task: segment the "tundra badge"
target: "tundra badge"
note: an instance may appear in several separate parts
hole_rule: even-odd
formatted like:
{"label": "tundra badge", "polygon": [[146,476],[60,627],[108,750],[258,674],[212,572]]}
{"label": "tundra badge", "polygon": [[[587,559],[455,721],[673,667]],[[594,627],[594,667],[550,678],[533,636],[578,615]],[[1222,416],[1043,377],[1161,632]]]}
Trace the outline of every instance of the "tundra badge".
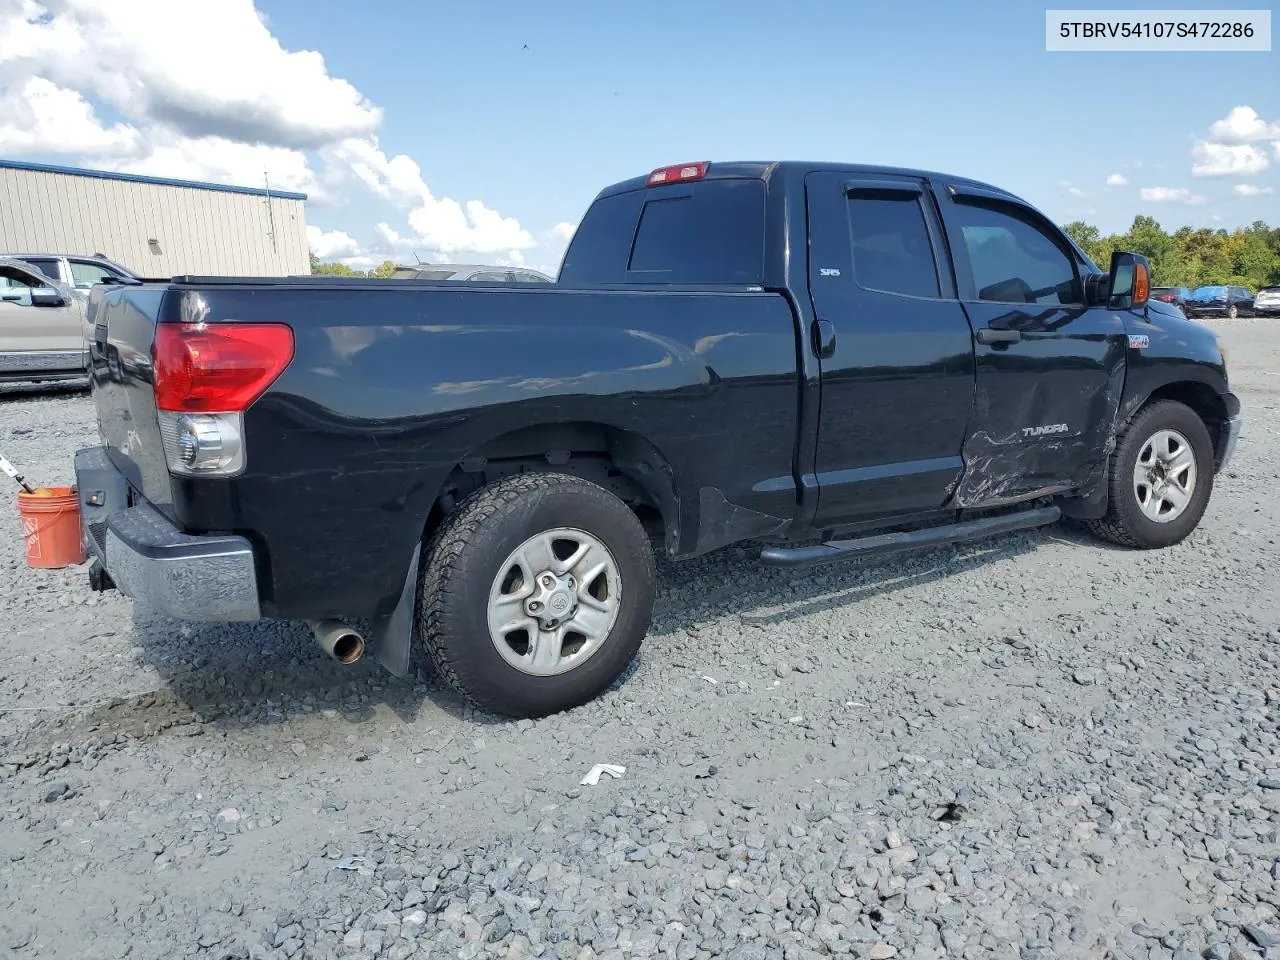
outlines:
{"label": "tundra badge", "polygon": [[1144,349],[1148,347],[1150,342],[1149,336],[1145,335],[1129,335],[1128,340],[1129,347],[1132,349]]}
{"label": "tundra badge", "polygon": [[1068,432],[1068,425],[1064,423],[1053,424],[1022,428],[1022,433],[1024,437],[1035,437]]}

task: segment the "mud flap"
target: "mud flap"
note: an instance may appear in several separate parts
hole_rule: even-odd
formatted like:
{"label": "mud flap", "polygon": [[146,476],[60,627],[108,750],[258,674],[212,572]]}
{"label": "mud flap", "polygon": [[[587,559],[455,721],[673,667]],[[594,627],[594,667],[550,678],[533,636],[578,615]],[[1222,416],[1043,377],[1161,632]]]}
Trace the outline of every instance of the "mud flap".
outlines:
{"label": "mud flap", "polygon": [[397,605],[389,615],[374,617],[372,622],[371,639],[375,659],[394,676],[403,677],[408,674],[411,660],[414,614],[418,590],[418,575],[422,544],[418,544],[415,548]]}
{"label": "mud flap", "polygon": [[729,544],[749,539],[779,533],[787,524],[787,520],[758,512],[733,503],[726,498],[720,489],[713,487],[701,487],[699,493],[699,518],[697,544],[694,552],[699,555]]}

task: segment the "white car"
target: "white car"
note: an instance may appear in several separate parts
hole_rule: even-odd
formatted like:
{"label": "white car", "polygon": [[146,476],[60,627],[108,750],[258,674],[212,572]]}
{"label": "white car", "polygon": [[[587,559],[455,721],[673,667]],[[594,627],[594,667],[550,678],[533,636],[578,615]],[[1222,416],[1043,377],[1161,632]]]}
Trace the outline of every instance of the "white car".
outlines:
{"label": "white car", "polygon": [[1280,286],[1269,286],[1259,290],[1255,297],[1253,309],[1254,317],[1280,317]]}
{"label": "white car", "polygon": [[23,261],[48,277],[74,289],[86,292],[98,283],[120,280],[134,280],[139,279],[133,272],[100,254],[88,255],[73,255],[50,253],[0,253],[0,257],[10,258]]}

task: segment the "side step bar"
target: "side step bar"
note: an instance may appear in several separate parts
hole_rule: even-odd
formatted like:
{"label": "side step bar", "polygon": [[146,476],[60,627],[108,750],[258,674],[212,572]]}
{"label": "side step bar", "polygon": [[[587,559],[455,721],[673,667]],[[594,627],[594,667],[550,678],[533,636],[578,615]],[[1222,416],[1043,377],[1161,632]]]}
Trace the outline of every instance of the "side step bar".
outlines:
{"label": "side step bar", "polygon": [[991,536],[1044,526],[1060,520],[1061,510],[1056,506],[1047,506],[1014,513],[903,532],[896,532],[802,547],[769,547],[762,550],[760,560],[769,566],[802,567],[856,557],[878,556],[922,548],[929,548],[956,543],[983,539]]}

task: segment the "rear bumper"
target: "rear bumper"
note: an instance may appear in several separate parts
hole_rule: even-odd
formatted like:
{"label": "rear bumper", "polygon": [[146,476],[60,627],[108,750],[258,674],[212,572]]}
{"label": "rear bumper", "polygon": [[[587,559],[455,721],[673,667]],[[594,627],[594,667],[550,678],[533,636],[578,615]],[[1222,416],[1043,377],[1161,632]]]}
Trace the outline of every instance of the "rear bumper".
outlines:
{"label": "rear bumper", "polygon": [[124,594],[177,619],[212,621],[253,621],[261,618],[255,561],[251,544],[245,538],[232,535],[191,535],[182,531],[148,502],[133,496],[125,476],[113,464],[103,447],[78,450],[75,456],[76,485],[80,496],[82,534],[87,552],[101,566]]}
{"label": "rear bumper", "polygon": [[[1216,304],[1210,305],[1195,305],[1187,304],[1182,308],[1185,315],[1192,318],[1210,318],[1214,317],[1227,318],[1229,306]],[[1243,313],[1247,312],[1237,305],[1237,313]]]}
{"label": "rear bumper", "polygon": [[1263,317],[1273,317],[1280,316],[1280,304],[1273,304],[1269,303],[1262,305],[1255,305],[1253,312],[1256,316]]}

